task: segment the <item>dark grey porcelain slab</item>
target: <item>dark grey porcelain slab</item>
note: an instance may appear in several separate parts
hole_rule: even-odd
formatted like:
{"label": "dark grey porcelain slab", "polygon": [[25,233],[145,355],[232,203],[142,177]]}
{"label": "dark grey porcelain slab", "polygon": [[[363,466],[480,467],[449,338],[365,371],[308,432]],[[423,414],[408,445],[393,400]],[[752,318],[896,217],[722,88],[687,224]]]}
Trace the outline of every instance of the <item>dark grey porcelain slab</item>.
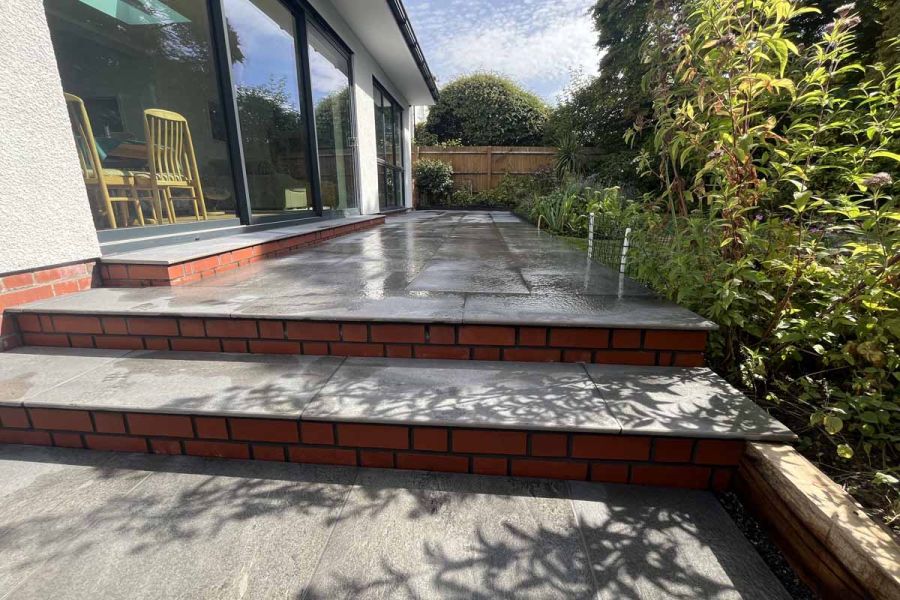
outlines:
{"label": "dark grey porcelain slab", "polygon": [[709,492],[402,471],[386,471],[276,463],[125,454],[20,446],[0,446],[0,597],[13,599],[300,598],[319,600],[334,598],[566,598],[737,598],[782,600],[787,594]]}
{"label": "dark grey porcelain slab", "polygon": [[20,475],[25,462],[39,473],[0,503],[0,597],[21,599],[236,598],[296,598],[307,588],[357,474],[351,469],[276,464],[259,461],[220,461],[175,457],[164,458],[140,455],[116,455],[79,451],[0,448],[0,490],[10,475]]}
{"label": "dark grey porcelain slab", "polygon": [[[126,314],[197,316],[249,316],[291,318],[490,323],[537,325],[641,327],[675,329],[714,329],[714,324],[687,310],[657,298],[644,287],[595,263],[588,264],[584,251],[561,239],[538,229],[508,213],[455,213],[437,211],[408,214],[391,218],[383,226],[328,241],[291,255],[268,260],[185,286],[172,288],[106,289],[92,290],[8,309],[12,312],[34,310],[59,313]],[[153,252],[162,265],[182,256],[183,248],[138,250],[128,255],[153,262]],[[301,230],[296,227],[246,235],[281,236]],[[213,240],[182,245],[197,249],[205,244],[225,247],[232,241]]]}
{"label": "dark grey porcelain slab", "polygon": [[307,598],[389,598],[393,599],[482,598],[553,599],[592,598],[594,588],[585,551],[564,485],[550,481],[363,470],[342,512],[341,518],[315,572]]}
{"label": "dark grey porcelain slab", "polygon": [[23,401],[92,370],[106,366],[115,359],[128,353],[123,350],[65,349],[34,347],[25,347],[11,350],[0,354],[0,405],[21,406]]}
{"label": "dark grey porcelain slab", "polygon": [[343,359],[334,357],[138,351],[88,372],[62,385],[25,399],[25,406],[176,413],[209,414],[254,417],[298,418],[304,407],[340,365]]}
{"label": "dark grey porcelain slab", "polygon": [[346,225],[369,222],[379,217],[373,216],[353,216],[344,218],[279,228],[191,242],[153,247],[105,256],[101,259],[103,263],[132,263],[166,265],[193,260],[220,253],[236,250],[265,242],[272,241]]}
{"label": "dark grey porcelain slab", "polygon": [[571,294],[536,295],[467,294],[463,320],[467,323],[480,324],[512,324],[554,326],[630,327],[653,329],[694,330],[713,330],[718,327],[710,321],[673,303],[659,299],[643,297],[629,297],[619,298],[615,296]]}
{"label": "dark grey porcelain slab", "polygon": [[789,595],[728,516],[712,494],[704,492],[618,485],[601,485],[570,481],[571,497],[589,555],[598,598],[609,600],[625,598],[655,599],[692,598],[787,600]]}
{"label": "dark grey porcelain slab", "polygon": [[585,365],[601,396],[626,433],[776,441],[796,441],[796,436],[782,424],[708,368],[645,367],[610,365]]}
{"label": "dark grey porcelain slab", "polygon": [[302,419],[336,420],[383,423],[415,423],[428,425],[589,431],[618,433],[620,428],[580,365],[471,361],[445,361],[390,359],[350,359],[346,360],[320,392],[304,409]]}

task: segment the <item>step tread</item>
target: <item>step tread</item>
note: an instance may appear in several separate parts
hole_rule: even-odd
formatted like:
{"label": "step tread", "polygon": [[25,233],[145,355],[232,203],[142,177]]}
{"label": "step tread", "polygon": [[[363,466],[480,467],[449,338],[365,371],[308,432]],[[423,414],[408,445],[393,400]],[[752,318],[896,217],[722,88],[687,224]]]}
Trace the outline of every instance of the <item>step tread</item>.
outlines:
{"label": "step tread", "polygon": [[671,302],[647,297],[581,296],[563,301],[556,307],[548,306],[547,298],[510,294],[426,293],[416,296],[394,295],[360,298],[331,294],[297,296],[291,288],[282,297],[278,289],[259,287],[200,286],[127,288],[99,288],[6,308],[9,313],[26,313],[127,316],[205,317],[326,321],[368,321],[421,323],[494,324],[530,326],[606,327],[700,331],[716,330],[714,323]]}
{"label": "step tread", "polygon": [[0,406],[14,406],[299,419],[374,423],[612,433],[793,442],[794,434],[707,368],[637,367],[599,365],[388,359],[139,351],[126,352],[26,347],[0,354]]}
{"label": "step tread", "polygon": [[171,265],[241,249],[268,242],[276,241],[318,231],[323,231],[380,219],[379,215],[369,216],[353,216],[275,228],[189,242],[165,245],[161,245],[103,256],[101,262],[107,264],[130,264]]}

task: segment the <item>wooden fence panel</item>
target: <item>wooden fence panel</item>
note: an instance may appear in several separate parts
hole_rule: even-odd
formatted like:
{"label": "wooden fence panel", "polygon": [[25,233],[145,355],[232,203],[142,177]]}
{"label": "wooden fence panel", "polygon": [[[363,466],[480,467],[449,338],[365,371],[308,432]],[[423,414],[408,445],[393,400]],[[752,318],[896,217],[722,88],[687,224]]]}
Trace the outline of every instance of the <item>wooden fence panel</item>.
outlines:
{"label": "wooden fence panel", "polygon": [[452,165],[454,172],[454,184],[457,189],[468,189],[476,193],[496,187],[505,175],[521,175],[530,174],[542,168],[553,166],[557,149],[549,147],[470,146],[466,147],[416,146],[413,150],[413,161],[424,158],[446,162]]}

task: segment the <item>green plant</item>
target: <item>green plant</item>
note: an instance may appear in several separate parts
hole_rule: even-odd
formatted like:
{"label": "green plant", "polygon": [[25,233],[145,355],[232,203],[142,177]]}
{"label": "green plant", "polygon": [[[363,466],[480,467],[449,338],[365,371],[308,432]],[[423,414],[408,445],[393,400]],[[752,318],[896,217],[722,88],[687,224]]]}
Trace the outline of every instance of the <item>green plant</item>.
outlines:
{"label": "green plant", "polygon": [[538,145],[542,138],[549,111],[544,102],[509,79],[494,74],[481,73],[458,78],[442,88],[437,103],[430,109],[424,129],[438,142],[458,139],[462,145],[502,145],[509,146]]}
{"label": "green plant", "polygon": [[556,143],[557,147],[554,166],[557,177],[561,179],[568,176],[580,173],[583,161],[581,145],[573,132],[569,131],[565,131],[557,138]]}
{"label": "green plant", "polygon": [[442,161],[429,159],[418,159],[413,166],[413,176],[416,187],[426,204],[432,203],[436,200],[446,198],[453,188],[453,170],[450,164]]}
{"label": "green plant", "polygon": [[[900,70],[879,64],[860,65],[853,47],[854,29],[860,22],[851,5],[841,7],[815,43],[800,49],[789,34],[791,21],[811,11],[789,0],[689,0],[682,20],[650,31],[643,54],[652,67],[644,81],[653,101],[652,120],[636,123],[631,138],[649,134],[652,143],[641,154],[642,169],[658,181],[660,194],[646,203],[635,227],[632,259],[638,276],[666,295],[717,322],[721,328],[712,343],[712,362],[803,434],[803,449],[842,482],[861,493],[881,493],[885,514],[900,515],[900,491],[897,481],[900,452],[900,343],[900,214],[896,199],[900,102]],[[671,233],[664,249],[652,242]]]}

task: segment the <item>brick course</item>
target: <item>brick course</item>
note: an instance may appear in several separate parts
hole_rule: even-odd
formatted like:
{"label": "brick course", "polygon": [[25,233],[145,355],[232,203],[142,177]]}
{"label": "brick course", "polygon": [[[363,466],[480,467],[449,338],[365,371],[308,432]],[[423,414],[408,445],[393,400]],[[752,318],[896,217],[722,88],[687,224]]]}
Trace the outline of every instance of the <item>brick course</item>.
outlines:
{"label": "brick course", "polygon": [[[703,350],[677,350],[676,346],[685,346],[685,336],[694,343],[706,339],[706,332],[658,331],[634,329],[574,328],[541,328],[537,327],[355,322],[290,321],[246,318],[221,318],[129,317],[81,315],[49,315],[35,312],[16,314],[25,342],[31,345],[120,349],[144,349],[219,352],[249,352],[256,353],[469,360],[500,360],[530,362],[567,362],[675,366],[701,366],[704,360]],[[673,347],[661,350],[635,347],[643,338],[654,339],[669,340]],[[610,337],[613,345],[627,348],[607,348]]]}
{"label": "brick course", "polygon": [[202,258],[171,265],[123,264],[117,263],[101,264],[98,270],[106,287],[116,287],[176,286],[194,282],[245,266],[262,259],[280,256],[311,246],[336,237],[372,228],[383,224],[385,218],[377,218],[363,222],[335,226],[327,230],[310,232],[288,238],[259,244]]}
{"label": "brick course", "polygon": [[81,410],[1,407],[0,443],[43,445],[113,451],[185,454],[208,457],[267,460],[325,464],[551,478],[722,490],[727,489],[745,446],[743,441],[553,432],[301,421],[297,419],[232,418],[216,416],[132,413]]}
{"label": "brick course", "polygon": [[[24,319],[3,314],[6,309],[23,304],[89,289],[95,285],[95,260],[90,260],[78,263],[60,266],[52,266],[20,273],[0,274],[0,352],[14,348],[23,344],[23,333],[52,332],[52,321],[49,317],[43,324],[33,318]],[[95,329],[100,322],[93,318],[77,324],[80,329],[89,328],[85,333],[103,333]],[[49,343],[52,338],[42,338]],[[74,322],[68,325],[76,326]]]}

